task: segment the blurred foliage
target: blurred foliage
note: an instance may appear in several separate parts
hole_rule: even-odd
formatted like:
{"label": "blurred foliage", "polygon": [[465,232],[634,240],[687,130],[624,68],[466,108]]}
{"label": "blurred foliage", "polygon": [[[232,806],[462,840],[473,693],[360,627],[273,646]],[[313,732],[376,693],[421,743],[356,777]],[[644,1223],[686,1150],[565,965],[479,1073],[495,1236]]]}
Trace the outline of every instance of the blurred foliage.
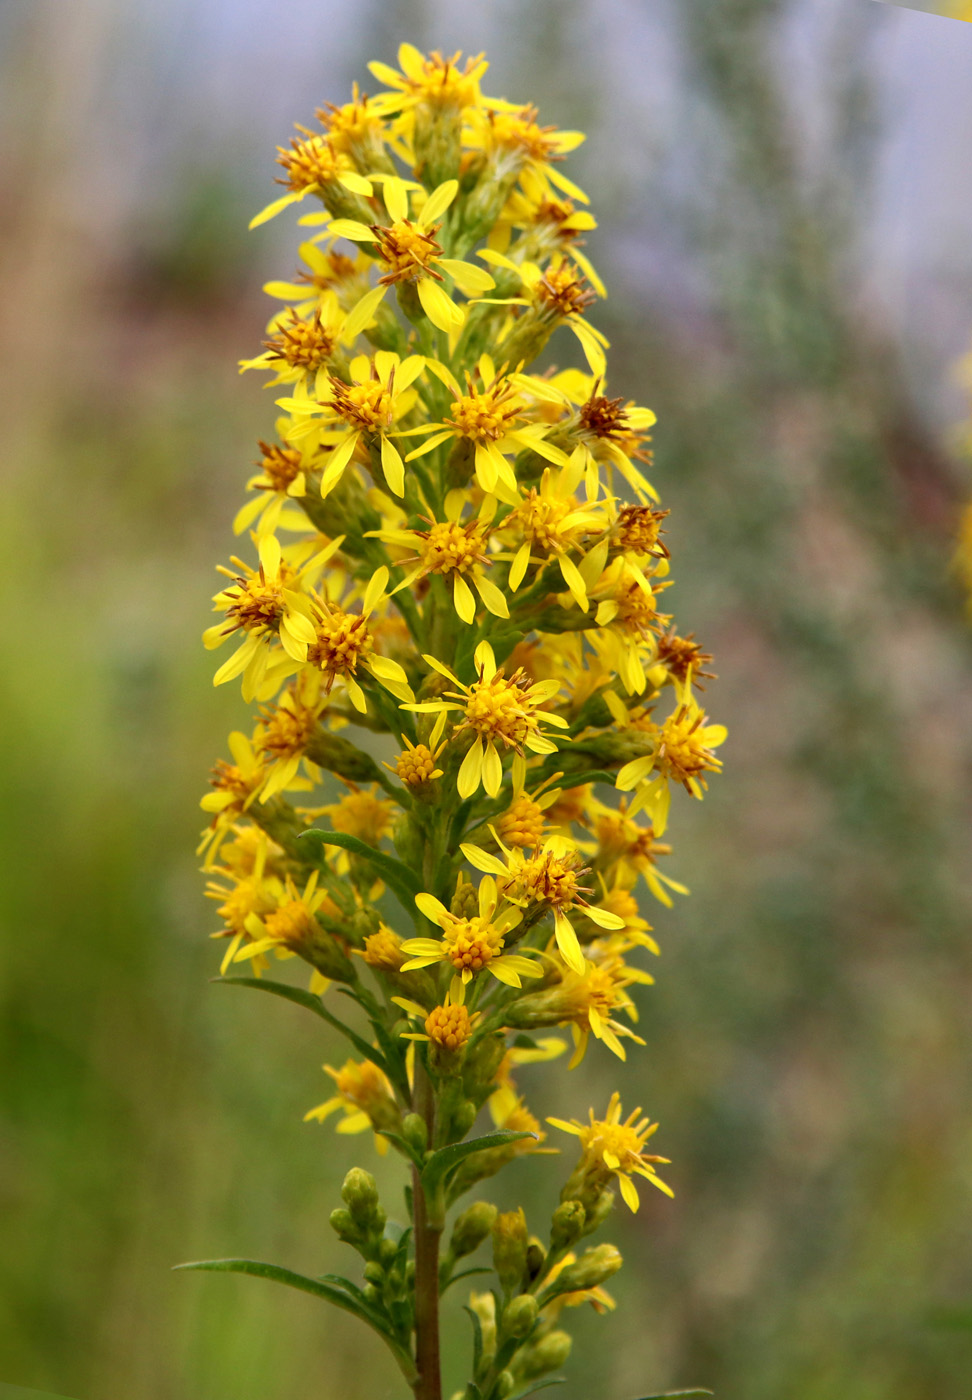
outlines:
{"label": "blurred foliage", "polygon": [[[721,717],[731,725],[725,776],[683,819],[676,871],[694,891],[674,914],[648,910],[664,946],[658,985],[643,1000],[648,1069],[626,1071],[621,1094],[662,1120],[677,1193],[615,1231],[628,1259],[603,1336],[580,1322],[570,1396],[612,1400],[690,1383],[749,1400],[960,1400],[972,1360],[969,1132],[969,639],[946,570],[959,483],[900,370],[900,348],[861,306],[862,224],[883,135],[873,101],[868,35],[882,10],[857,6],[814,37],[824,135],[809,141],[787,36],[799,8],[776,0],[725,0],[716,26],[705,0],[656,5],[678,63],[678,152],[692,178],[667,178],[672,155],[636,128],[611,158],[587,6],[545,2],[508,15],[495,66],[509,95],[540,90],[546,119],[592,131],[586,185],[615,218],[591,242],[609,286],[624,285],[621,250],[634,241],[646,275],[607,305],[621,391],[658,410],[657,475],[680,558],[679,611],[718,659]],[[132,34],[108,0],[86,0],[79,19],[56,30],[52,7],[23,8],[6,37],[12,89],[36,120],[8,126],[0,157],[6,184],[0,336],[8,367],[2,603],[7,661],[0,680],[2,908],[0,1379],[92,1400],[283,1400],[396,1395],[397,1380],[356,1329],[252,1281],[169,1274],[178,1260],[240,1251],[318,1273],[341,1263],[325,1221],[356,1145],[300,1121],[338,1047],[309,1041],[300,1016],[207,986],[216,965],[192,858],[198,793],[236,702],[213,688],[197,635],[208,620],[211,558],[227,551],[227,508],[269,409],[234,373],[261,328],[261,241],[243,236],[244,210],[261,202],[235,129],[161,168],[126,158],[140,200],[113,204],[100,177],[116,147],[85,149],[78,127]],[[606,1097],[609,1071],[592,1056],[544,1111],[569,1116]],[[387,43],[445,43],[423,14],[401,10],[402,27],[375,12]],[[661,229],[690,275],[670,288],[650,259],[645,230]],[[344,89],[332,65],[295,113]],[[463,1336],[458,1297],[446,1336]],[[82,21],[110,44],[84,46]],[[524,1162],[517,1199],[536,1189]],[[58,100],[31,106],[54,83]]]}

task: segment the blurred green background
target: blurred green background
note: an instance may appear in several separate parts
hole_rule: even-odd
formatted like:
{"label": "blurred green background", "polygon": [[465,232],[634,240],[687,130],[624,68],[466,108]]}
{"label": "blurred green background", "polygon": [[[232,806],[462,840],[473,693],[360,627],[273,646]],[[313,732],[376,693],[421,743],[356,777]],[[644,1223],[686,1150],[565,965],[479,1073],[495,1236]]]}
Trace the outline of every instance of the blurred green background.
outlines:
{"label": "blurred green background", "polygon": [[[400,1395],[396,1376],[354,1321],[258,1281],[170,1274],[177,1260],[242,1253],[317,1273],[347,1264],[326,1223],[344,1171],[371,1147],[299,1120],[326,1092],[320,1065],[343,1052],[292,1009],[208,986],[217,962],[193,853],[206,771],[243,711],[197,641],[268,401],[234,366],[261,336],[265,276],[288,276],[297,239],[287,219],[247,235],[246,218],[270,198],[273,146],[325,99],[341,101],[370,56],[392,60],[399,41],[489,53],[487,91],[540,104],[543,119],[591,133],[571,166],[602,223],[589,246],[612,294],[596,318],[612,338],[611,387],[658,411],[656,481],[672,514],[677,617],[717,655],[711,709],[731,727],[724,772],[704,804],[678,805],[672,871],[694,890],[676,911],[648,910],[664,947],[658,983],[642,1000],[646,1050],[622,1066],[594,1053],[572,1078],[525,1070],[522,1085],[538,1113],[579,1114],[617,1087],[659,1119],[677,1202],[657,1198],[607,1232],[627,1254],[612,1316],[579,1315],[565,1400],[619,1400],[690,1382],[748,1400],[963,1400],[972,1370],[972,1061],[969,850],[972,640],[947,563],[969,472],[948,446],[965,406],[950,369],[972,334],[972,193],[968,181],[972,28],[859,0],[536,0],[531,4],[337,4],[332,0],[8,0],[0,9],[0,340],[4,389],[0,712],[3,947],[0,968],[0,1380],[90,1400],[373,1400]],[[525,1202],[538,1229],[554,1201],[557,1176],[541,1158],[511,1170],[496,1199]],[[456,1300],[448,1320],[450,1379],[458,1385],[468,1334]]]}

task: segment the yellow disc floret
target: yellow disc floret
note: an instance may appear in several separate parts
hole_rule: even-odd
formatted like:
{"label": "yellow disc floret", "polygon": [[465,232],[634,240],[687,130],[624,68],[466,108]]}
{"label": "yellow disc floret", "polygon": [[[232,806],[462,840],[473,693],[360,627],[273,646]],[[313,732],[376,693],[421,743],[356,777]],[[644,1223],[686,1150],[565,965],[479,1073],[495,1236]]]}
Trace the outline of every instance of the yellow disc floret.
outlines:
{"label": "yellow disc floret", "polygon": [[323,671],[328,691],[337,677],[354,675],[359,664],[371,654],[375,643],[363,615],[347,613],[337,605],[330,605],[325,612],[322,606],[315,618],[316,640],[308,646],[307,662]]}
{"label": "yellow disc floret", "polygon": [[464,1004],[441,1005],[434,1008],[425,1021],[425,1032],[432,1042],[450,1051],[457,1051],[465,1045],[471,1033],[471,1024],[469,1012]]}

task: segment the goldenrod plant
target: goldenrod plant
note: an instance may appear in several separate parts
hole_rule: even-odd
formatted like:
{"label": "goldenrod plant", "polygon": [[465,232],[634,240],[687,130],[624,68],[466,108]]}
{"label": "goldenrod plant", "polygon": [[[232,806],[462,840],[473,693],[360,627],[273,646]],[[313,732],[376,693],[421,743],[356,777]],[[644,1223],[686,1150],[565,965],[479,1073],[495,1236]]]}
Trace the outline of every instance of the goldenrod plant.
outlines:
{"label": "goldenrod plant", "polygon": [[[708,720],[699,697],[712,658],[662,610],[671,581],[662,510],[648,477],[653,412],[606,392],[606,338],[587,317],[605,290],[582,245],[595,224],[585,195],[559,168],[583,136],[539,124],[536,109],[483,95],[484,59],[425,55],[403,44],[398,67],[370,65],[381,91],[326,108],[279,153],[284,191],[252,224],[292,210],[304,232],[298,273],[264,288],[276,303],[261,353],[241,366],[268,374],[279,415],[233,527],[246,542],[225,567],[206,646],[227,649],[214,682],[238,682],[255,711],[251,733],[233,732],[202,805],[212,818],[200,848],[221,922],[221,980],[289,998],[342,1034],[354,1056],[328,1073],[332,1094],[305,1115],[399,1154],[409,1175],[399,1220],[390,1218],[367,1169],[350,1171],[330,1225],[360,1258],[357,1279],[303,1276],[279,1266],[235,1258],[182,1266],[254,1274],[312,1293],[364,1321],[390,1350],[418,1400],[441,1400],[439,1316],[441,1294],[471,1274],[472,1351],[465,1400],[527,1396],[568,1358],[565,1308],[614,1306],[603,1286],[623,1261],[614,1245],[586,1243],[610,1216],[617,1192],[637,1211],[639,1180],[671,1196],[652,1148],[657,1124],[615,1095],[586,1121],[534,1117],[515,1084],[520,1064],[556,1064],[555,1106],[592,1041],[623,1060],[639,1039],[632,990],[654,980],[633,958],[659,951],[635,895],[640,881],[662,907],[687,890],[662,871],[672,788],[701,799],[726,731]],[[449,1222],[451,1208],[505,1166],[529,1158],[564,1181],[546,1226],[477,1198]],[[553,337],[561,354],[578,346],[583,368],[536,367]],[[465,1262],[490,1241],[495,1284],[485,1289]],[[270,973],[296,957],[310,968],[309,987]],[[571,1155],[561,1171],[551,1136]]]}

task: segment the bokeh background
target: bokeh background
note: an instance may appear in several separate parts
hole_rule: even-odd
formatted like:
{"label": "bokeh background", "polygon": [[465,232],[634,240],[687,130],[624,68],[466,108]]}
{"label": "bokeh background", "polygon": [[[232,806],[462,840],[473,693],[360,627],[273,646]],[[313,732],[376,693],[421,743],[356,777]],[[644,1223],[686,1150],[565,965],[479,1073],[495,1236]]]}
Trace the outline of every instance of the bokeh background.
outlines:
{"label": "bokeh background", "polygon": [[[342,100],[370,56],[392,61],[399,41],[490,54],[487,91],[540,104],[543,119],[591,133],[569,171],[590,192],[601,226],[588,245],[612,293],[596,318],[613,339],[612,388],[658,411],[656,480],[671,514],[679,617],[718,657],[711,710],[731,727],[724,772],[705,802],[678,805],[673,866],[693,897],[653,918],[665,954],[642,1008],[647,1050],[622,1066],[594,1053],[571,1079],[525,1071],[526,1093],[539,1113],[580,1114],[614,1085],[660,1120],[676,1193],[614,1226],[629,1263],[615,1282],[616,1314],[579,1316],[566,1400],[621,1400],[676,1385],[705,1384],[726,1400],[963,1400],[972,1370],[972,1054],[969,853],[972,637],[948,558],[971,472],[956,446],[967,400],[953,366],[972,340],[972,27],[866,0],[490,0],[479,5],[292,0],[5,0],[0,6],[0,353],[3,363],[0,739],[3,952],[0,967],[0,1380],[88,1400],[374,1400],[397,1396],[397,1378],[355,1322],[259,1281],[170,1274],[178,1260],[242,1253],[318,1273],[346,1262],[326,1223],[343,1173],[371,1144],[299,1121],[326,1093],[320,1066],[342,1052],[293,1009],[208,986],[216,960],[193,851],[206,772],[242,710],[197,642],[268,399],[234,368],[263,330],[262,280],[288,274],[297,240],[287,218],[248,235],[246,219],[270,197],[274,147],[324,99]],[[557,1189],[543,1160],[519,1164],[498,1199],[525,1199],[539,1227]],[[468,1340],[457,1300],[446,1329],[454,1384]]]}

